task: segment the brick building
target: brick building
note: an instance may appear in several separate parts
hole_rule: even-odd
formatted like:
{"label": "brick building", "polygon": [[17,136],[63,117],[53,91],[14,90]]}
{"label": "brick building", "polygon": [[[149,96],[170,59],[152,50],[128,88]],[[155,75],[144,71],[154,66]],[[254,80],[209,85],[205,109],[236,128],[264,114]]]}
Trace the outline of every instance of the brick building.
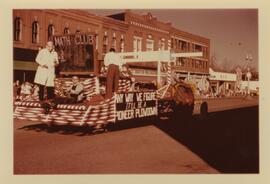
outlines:
{"label": "brick building", "polygon": [[[35,57],[40,47],[44,46],[48,40],[52,40],[52,35],[83,33],[95,33],[97,42],[95,50],[96,56],[95,61],[95,69],[87,73],[98,73],[100,67],[103,61],[104,56],[111,46],[115,48],[117,52],[145,51],[156,50],[171,50],[174,52],[184,52],[203,51],[203,57],[197,58],[181,58],[176,61],[174,68],[182,78],[192,75],[199,77],[208,74],[209,66],[209,58],[210,40],[205,38],[176,29],[171,23],[165,23],[158,20],[149,13],[145,15],[140,15],[128,10],[121,13],[105,17],[97,16],[88,12],[80,10],[56,10],[39,9],[35,10],[13,10],[13,25],[14,39],[13,43],[14,57],[14,79],[19,79],[32,81],[36,70]],[[136,63],[130,65],[134,75],[142,78],[151,77],[155,78],[156,74],[156,63]]]}
{"label": "brick building", "polygon": [[[170,22],[165,23],[158,20],[149,13],[145,15],[139,15],[130,11],[131,10],[127,10],[121,13],[108,16],[114,19],[122,21],[129,25],[128,30],[126,35],[128,40],[130,40],[129,43],[126,43],[127,46],[126,51],[138,51],[161,50],[172,50],[172,52],[193,52],[198,51],[203,52],[203,57],[191,58],[178,58],[173,68],[175,69],[181,78],[185,78],[191,76],[201,79],[203,75],[208,75],[209,67],[210,40],[193,34],[182,31],[173,27],[173,26]],[[136,69],[133,66],[133,71],[136,75],[149,76],[156,76],[156,67],[154,63],[150,64],[144,63],[146,64],[140,64]]]}
{"label": "brick building", "polygon": [[210,40],[199,36],[182,31],[175,28],[171,27],[170,31],[171,43],[171,47],[174,52],[202,52],[204,56],[200,57],[186,58],[178,58],[175,64],[175,65],[174,69],[180,73],[182,77],[187,77],[187,75],[195,75],[199,76],[206,75],[209,73],[209,58],[210,44]]}
{"label": "brick building", "polygon": [[52,40],[52,35],[82,33],[95,33],[97,42],[95,50],[97,54],[97,58],[95,60],[97,68],[110,47],[114,47],[118,50],[124,49],[124,45],[125,33],[128,27],[129,26],[125,23],[105,17],[100,17],[84,11],[76,10],[14,10],[13,13],[13,48],[14,70],[14,79],[26,80],[33,81],[33,80],[37,66],[35,62],[35,58],[39,49],[45,46],[47,41]]}

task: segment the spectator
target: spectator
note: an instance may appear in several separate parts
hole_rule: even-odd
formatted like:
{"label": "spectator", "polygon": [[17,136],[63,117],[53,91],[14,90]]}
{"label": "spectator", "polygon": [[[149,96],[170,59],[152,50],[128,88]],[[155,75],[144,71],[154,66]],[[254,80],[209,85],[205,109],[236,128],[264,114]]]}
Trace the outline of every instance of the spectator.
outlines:
{"label": "spectator", "polygon": [[33,94],[34,96],[38,96],[39,92],[39,89],[38,85],[35,84],[33,88]]}
{"label": "spectator", "polygon": [[25,82],[21,85],[21,94],[20,92],[21,96],[21,100],[25,99],[26,97],[31,95],[32,93],[32,85],[28,82],[27,81]]}
{"label": "spectator", "polygon": [[129,66],[127,64],[123,64],[122,66],[121,75],[122,78],[130,78],[132,75],[130,69],[129,71]]}
{"label": "spectator", "polygon": [[84,98],[83,90],[84,90],[83,84],[81,84],[79,80],[80,80],[79,77],[75,76],[73,76],[72,79],[73,84],[67,89],[66,93],[66,97],[55,97],[53,101],[55,108],[57,105],[58,104],[72,104],[82,102]]}
{"label": "spectator", "polygon": [[19,80],[15,80],[17,81],[13,84],[13,95],[15,99],[15,100],[19,100],[20,95],[21,91],[21,88]]}

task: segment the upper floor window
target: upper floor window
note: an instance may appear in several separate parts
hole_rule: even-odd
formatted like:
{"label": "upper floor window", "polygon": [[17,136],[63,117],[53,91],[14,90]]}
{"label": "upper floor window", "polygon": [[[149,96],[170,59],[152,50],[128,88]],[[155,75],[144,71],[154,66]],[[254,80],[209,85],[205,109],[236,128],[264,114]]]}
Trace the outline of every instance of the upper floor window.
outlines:
{"label": "upper floor window", "polygon": [[171,49],[174,49],[175,45],[174,46],[175,42],[175,41],[172,37],[170,41],[171,43]]}
{"label": "upper floor window", "polygon": [[81,32],[79,24],[76,29],[75,34],[80,33]]}
{"label": "upper floor window", "polygon": [[133,39],[133,51],[135,52],[143,50],[142,49],[142,38],[140,37],[134,36]]}
{"label": "upper floor window", "polygon": [[64,30],[64,34],[69,34],[70,32],[70,31],[68,27],[65,27]]}
{"label": "upper floor window", "polygon": [[195,45],[195,52],[201,52],[203,49],[203,47],[199,45]]}
{"label": "upper floor window", "polygon": [[112,48],[116,49],[116,35],[117,34],[113,33],[112,42]]}
{"label": "upper floor window", "polygon": [[102,42],[103,42],[102,51],[103,53],[107,53],[108,47],[108,36],[106,31],[105,30],[104,34]]}
{"label": "upper floor window", "polygon": [[55,32],[54,27],[51,23],[48,27],[48,41],[52,41],[53,40],[54,30]]}
{"label": "upper floor window", "polygon": [[159,50],[165,50],[165,39],[163,38],[159,40],[158,45]]}
{"label": "upper floor window", "polygon": [[208,47],[205,47],[204,50],[204,57],[206,57],[207,59],[208,55]]}
{"label": "upper floor window", "polygon": [[36,21],[35,20],[32,24],[32,43],[39,43],[39,23]]}
{"label": "upper floor window", "polygon": [[95,36],[95,37],[96,50],[98,50],[99,42],[99,38],[97,33]]}
{"label": "upper floor window", "polygon": [[21,41],[22,39],[22,21],[20,17],[16,17],[14,21],[14,31],[13,29],[14,33],[14,41]]}
{"label": "upper floor window", "polygon": [[183,41],[179,41],[179,45],[181,50],[183,51],[187,51],[188,47],[187,42]]}
{"label": "upper floor window", "polygon": [[124,48],[125,46],[124,41],[124,37],[125,36],[121,35],[120,44],[120,51],[123,52],[124,52]]}
{"label": "upper floor window", "polygon": [[154,40],[147,39],[146,42],[146,51],[153,51],[154,49]]}

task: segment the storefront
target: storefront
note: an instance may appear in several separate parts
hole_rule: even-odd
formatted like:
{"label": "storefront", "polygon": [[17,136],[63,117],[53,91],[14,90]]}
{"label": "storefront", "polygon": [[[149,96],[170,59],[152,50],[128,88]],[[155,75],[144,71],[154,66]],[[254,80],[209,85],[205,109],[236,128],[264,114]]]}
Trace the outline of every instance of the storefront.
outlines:
{"label": "storefront", "polygon": [[236,74],[232,73],[220,72],[215,71],[211,68],[209,68],[209,72],[210,76],[209,77],[210,83],[212,90],[215,95],[226,95],[231,94],[235,92],[236,84]]}

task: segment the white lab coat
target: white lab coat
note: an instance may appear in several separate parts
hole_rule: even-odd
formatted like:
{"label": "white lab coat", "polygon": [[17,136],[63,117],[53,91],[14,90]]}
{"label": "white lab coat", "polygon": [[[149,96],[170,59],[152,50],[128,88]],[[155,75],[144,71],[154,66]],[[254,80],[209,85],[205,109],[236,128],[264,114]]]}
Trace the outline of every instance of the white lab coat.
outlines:
{"label": "white lab coat", "polygon": [[[55,71],[55,63],[58,63],[58,57],[57,52],[53,51],[50,52],[47,48],[43,48],[45,49],[40,50],[36,58],[36,61],[39,65],[37,69],[34,82],[38,84],[39,84],[50,87],[54,87]],[[49,68],[45,68],[41,66],[43,65],[47,65],[48,67]]]}

